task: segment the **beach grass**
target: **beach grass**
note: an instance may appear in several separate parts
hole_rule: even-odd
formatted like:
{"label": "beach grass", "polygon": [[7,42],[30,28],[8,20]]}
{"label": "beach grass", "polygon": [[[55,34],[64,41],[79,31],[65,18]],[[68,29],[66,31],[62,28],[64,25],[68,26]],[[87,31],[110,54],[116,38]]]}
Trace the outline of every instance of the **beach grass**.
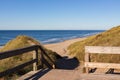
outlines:
{"label": "beach grass", "polygon": [[[54,62],[61,56],[58,55],[54,52],[45,48],[43,47],[45,46],[43,46],[36,40],[30,37],[23,35],[19,35],[21,36],[18,36],[14,39],[9,41],[5,46],[4,44],[4,47],[0,49],[0,52],[4,52],[5,51],[17,49],[30,46],[33,45],[39,45],[44,48],[47,53],[51,58]],[[32,55],[33,57],[32,53],[34,52],[29,52],[25,54],[19,55],[5,59],[1,60],[0,63],[0,71],[2,71],[6,70],[10,68],[12,68],[16,66],[26,62],[32,60]],[[13,74],[9,75],[5,77],[7,79],[11,77],[12,79],[12,80],[15,79],[15,74],[16,76],[18,75],[22,75],[31,70],[32,70],[32,65],[28,66],[22,69],[17,72],[16,72]],[[39,57],[38,55],[39,61],[39,65],[41,64],[40,57],[40,50],[39,52]],[[49,63],[51,64],[49,60],[46,58]],[[13,75],[14,77],[13,79],[12,77]]]}
{"label": "beach grass", "polygon": [[[85,55],[84,47],[87,46],[120,46],[120,26],[116,26],[118,27],[114,27],[111,29],[96,35],[88,37],[88,38],[82,41],[79,41],[72,44],[68,47],[69,53],[69,55],[77,57],[78,60],[80,61],[84,61],[84,53]],[[108,62],[113,63],[111,62],[120,63],[120,55],[112,55],[98,54],[92,54],[91,57],[91,61],[96,62]]]}

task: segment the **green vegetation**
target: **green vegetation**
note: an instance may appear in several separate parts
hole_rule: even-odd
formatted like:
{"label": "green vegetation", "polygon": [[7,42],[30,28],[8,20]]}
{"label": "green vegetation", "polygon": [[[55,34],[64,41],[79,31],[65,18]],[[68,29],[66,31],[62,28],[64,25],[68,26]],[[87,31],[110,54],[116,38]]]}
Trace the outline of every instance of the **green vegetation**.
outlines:
{"label": "green vegetation", "polygon": [[[79,61],[84,61],[84,47],[87,46],[120,46],[120,26],[116,26],[118,27],[115,27],[109,30],[93,36],[91,36],[86,39],[82,41],[76,42],[70,45],[68,48],[69,51],[71,56],[73,56],[77,57]],[[96,61],[101,62],[108,62],[113,63],[111,62],[120,63],[120,55],[112,55],[94,54],[93,56],[93,54],[89,57],[91,57],[91,61],[96,62]]]}
{"label": "green vegetation", "polygon": [[[58,55],[54,52],[45,48],[37,41],[34,39],[30,37],[26,36],[22,35],[24,36],[20,35],[22,36],[18,36],[14,39],[8,42],[4,47],[0,49],[0,52],[9,51],[7,50],[12,50],[25,47],[33,45],[38,45],[42,46],[50,57],[51,57],[51,58],[54,62],[61,56]],[[32,58],[32,53],[34,52],[28,52],[28,53],[20,55],[19,55],[5,59],[0,61],[0,71],[3,71],[16,66],[20,64],[24,63],[31,60]],[[10,79],[10,76],[14,76],[21,75],[31,70],[32,70],[32,66],[33,65],[29,66],[25,68],[24,68],[17,72],[13,74],[9,75],[9,77]],[[40,60],[40,50],[39,52],[39,56],[38,56]],[[39,66],[41,62],[39,59]],[[47,60],[49,63],[51,62],[47,59]],[[8,79],[8,76],[7,77]]]}

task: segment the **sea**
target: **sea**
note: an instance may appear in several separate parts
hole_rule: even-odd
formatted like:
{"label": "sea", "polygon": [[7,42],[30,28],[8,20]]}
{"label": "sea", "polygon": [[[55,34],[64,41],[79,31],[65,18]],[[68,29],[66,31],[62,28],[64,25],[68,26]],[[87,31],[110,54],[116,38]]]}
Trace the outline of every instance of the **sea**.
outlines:
{"label": "sea", "polygon": [[80,38],[89,36],[97,34],[102,32],[106,30],[0,30],[0,45],[4,45],[9,41],[13,39],[19,35],[24,35],[29,36],[36,39],[36,40],[40,41],[40,43],[44,44],[48,44],[60,42],[67,40],[76,38]]}

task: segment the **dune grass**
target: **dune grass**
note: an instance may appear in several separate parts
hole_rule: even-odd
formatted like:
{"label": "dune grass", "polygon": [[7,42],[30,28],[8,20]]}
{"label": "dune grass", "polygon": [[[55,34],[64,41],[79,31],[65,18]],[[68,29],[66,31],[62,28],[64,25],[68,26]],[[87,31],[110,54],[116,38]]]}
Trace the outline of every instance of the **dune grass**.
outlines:
{"label": "dune grass", "polygon": [[[4,52],[5,51],[17,49],[30,46],[33,45],[39,45],[43,47],[49,56],[50,56],[53,61],[55,62],[60,56],[58,55],[54,52],[45,48],[44,47],[45,46],[43,46],[36,40],[30,37],[23,35],[19,35],[21,36],[18,36],[14,39],[9,41],[4,47],[0,49],[0,52]],[[26,62],[32,60],[32,53],[34,52],[28,52],[28,53],[20,55],[19,55],[5,59],[0,61],[0,72],[16,66]],[[33,65],[29,66],[25,68],[24,68],[17,72],[13,74],[9,75],[5,77],[7,79],[11,77],[12,76],[16,76],[14,75],[18,76],[16,75],[21,75],[31,70],[32,70],[32,66]],[[39,61],[39,65],[41,64],[40,57],[40,50],[39,52],[39,57],[38,55]],[[49,63],[51,64],[49,60],[46,58]],[[14,78],[15,80],[15,77]]]}
{"label": "dune grass", "polygon": [[[84,53],[85,55],[84,51],[85,53],[84,48],[86,46],[120,46],[120,26],[116,26],[118,27],[113,27],[113,28],[109,30],[93,36],[91,36],[86,39],[85,40],[76,42],[72,44],[68,47],[68,49],[70,53],[69,55],[77,57],[78,60],[80,61],[84,61]],[[92,54],[91,57],[91,61],[96,62],[96,61],[101,62],[108,62],[113,63],[111,62],[120,63],[120,55],[112,55],[98,54]]]}

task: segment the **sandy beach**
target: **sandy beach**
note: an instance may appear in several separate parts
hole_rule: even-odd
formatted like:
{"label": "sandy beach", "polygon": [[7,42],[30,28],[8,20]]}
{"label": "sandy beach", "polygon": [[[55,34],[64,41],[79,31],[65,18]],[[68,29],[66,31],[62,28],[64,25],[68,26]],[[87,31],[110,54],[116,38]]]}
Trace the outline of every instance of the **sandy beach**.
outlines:
{"label": "sandy beach", "polygon": [[68,56],[67,53],[68,53],[67,48],[68,46],[75,42],[84,40],[85,39],[87,38],[85,37],[83,38],[78,38],[74,39],[66,40],[62,42],[50,44],[45,44],[44,46],[49,49],[58,53],[59,55],[64,56]]}

